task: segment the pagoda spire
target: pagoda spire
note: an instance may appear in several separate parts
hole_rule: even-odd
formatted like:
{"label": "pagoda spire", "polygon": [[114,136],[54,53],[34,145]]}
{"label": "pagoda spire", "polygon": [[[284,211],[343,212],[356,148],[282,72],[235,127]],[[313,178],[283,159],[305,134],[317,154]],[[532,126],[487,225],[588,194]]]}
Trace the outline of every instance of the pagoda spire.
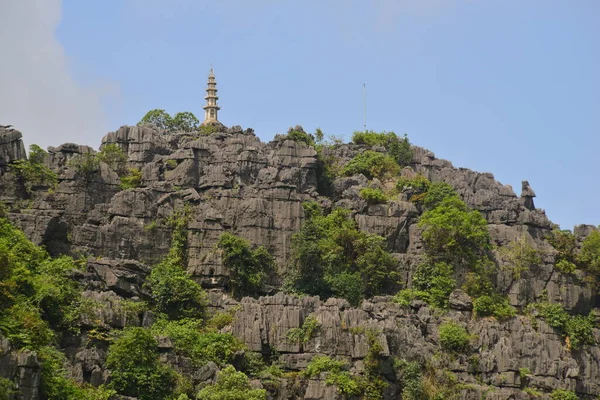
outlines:
{"label": "pagoda spire", "polygon": [[213,68],[211,68],[209,72],[205,100],[206,98],[206,105],[203,107],[205,111],[205,118],[202,125],[219,123],[218,118],[218,111],[220,108],[217,104],[218,97],[217,92],[215,77]]}

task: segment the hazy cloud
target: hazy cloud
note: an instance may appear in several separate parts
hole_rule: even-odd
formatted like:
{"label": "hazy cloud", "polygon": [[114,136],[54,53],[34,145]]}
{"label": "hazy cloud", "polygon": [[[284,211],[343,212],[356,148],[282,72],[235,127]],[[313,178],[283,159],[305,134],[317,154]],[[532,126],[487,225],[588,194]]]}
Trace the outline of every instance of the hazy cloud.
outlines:
{"label": "hazy cloud", "polygon": [[69,142],[91,145],[98,148],[101,137],[107,132],[106,119],[102,103],[103,98],[114,86],[106,85],[91,87],[84,87],[75,80],[69,66],[69,61],[55,34],[61,18],[61,0],[8,0],[0,2],[0,14],[2,18],[0,25],[0,47],[1,51],[0,74],[0,124],[11,124],[23,133],[26,145],[36,143],[44,147]]}

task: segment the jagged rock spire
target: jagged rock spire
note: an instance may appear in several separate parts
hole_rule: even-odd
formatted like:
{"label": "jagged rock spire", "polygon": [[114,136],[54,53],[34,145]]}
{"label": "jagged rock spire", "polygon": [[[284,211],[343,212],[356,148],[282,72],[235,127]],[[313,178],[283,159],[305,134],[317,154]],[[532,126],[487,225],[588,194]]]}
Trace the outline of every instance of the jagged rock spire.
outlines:
{"label": "jagged rock spire", "polygon": [[217,104],[218,97],[217,92],[214,70],[211,68],[209,72],[205,100],[206,98],[206,105],[203,107],[205,111],[205,118],[202,125],[210,124],[219,123],[218,118],[218,111],[220,108]]}

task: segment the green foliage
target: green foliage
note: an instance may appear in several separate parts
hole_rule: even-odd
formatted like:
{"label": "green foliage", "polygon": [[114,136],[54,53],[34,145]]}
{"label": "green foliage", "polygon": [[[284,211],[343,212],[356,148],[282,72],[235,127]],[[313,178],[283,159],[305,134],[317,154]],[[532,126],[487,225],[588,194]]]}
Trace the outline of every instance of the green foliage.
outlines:
{"label": "green foliage", "polygon": [[162,400],[173,392],[176,382],[176,376],[173,370],[159,362],[157,347],[158,343],[148,330],[137,327],[125,329],[109,348],[106,361],[106,367],[110,370],[111,378],[109,386],[116,390],[119,394],[138,398],[142,400]]}
{"label": "green foliage", "polygon": [[293,328],[288,331],[286,335],[287,339],[291,342],[302,343],[306,343],[317,333],[321,326],[321,325],[315,317],[310,314],[304,321],[301,327],[297,328]]}
{"label": "green foliage", "polygon": [[529,305],[529,309],[535,309],[541,318],[545,320],[550,326],[556,329],[560,332],[567,338],[567,342],[570,347],[577,350],[586,344],[594,345],[593,327],[594,329],[594,319],[592,315],[584,316],[581,315],[571,316],[564,310],[560,304],[556,303],[541,302]]}
{"label": "green foliage", "polygon": [[30,193],[37,187],[42,186],[40,187],[54,188],[58,181],[57,175],[44,164],[48,153],[37,145],[34,144],[29,146],[29,157],[25,160],[17,160],[12,163],[12,165],[16,170],[18,176],[24,185],[27,192]]}
{"label": "green foliage", "polygon": [[357,229],[356,222],[351,218],[348,210],[337,209],[327,215],[322,215],[322,211],[311,202],[305,205],[306,222],[301,229],[292,239],[292,258],[289,270],[288,282],[292,289],[303,293],[325,297],[335,296],[344,298],[356,306],[363,296],[372,296],[383,292],[390,285],[394,284],[397,263],[385,249],[384,239],[378,236],[365,234]]}
{"label": "green foliage", "polygon": [[114,390],[103,387],[96,388],[88,385],[81,385],[70,378],[69,373],[66,367],[67,360],[63,353],[52,347],[41,347],[37,353],[41,366],[41,387],[44,398],[52,399],[71,400],[109,400],[110,397],[115,394]]}
{"label": "green foliage", "polygon": [[577,395],[573,392],[561,389],[557,389],[552,391],[550,395],[551,400],[577,400],[579,399]]}
{"label": "green foliage", "polygon": [[441,324],[439,328],[439,336],[440,344],[444,350],[459,353],[463,353],[469,349],[470,336],[465,328],[453,322],[446,322],[448,323]]}
{"label": "green foliage", "polygon": [[426,209],[433,209],[440,205],[444,200],[454,198],[458,199],[458,195],[454,189],[450,184],[443,182],[432,182],[423,198],[423,204]]}
{"label": "green foliage", "polygon": [[426,296],[420,297],[435,307],[444,308],[448,308],[449,295],[456,287],[456,283],[453,277],[453,269],[450,264],[443,262],[434,263],[430,261],[419,264],[413,276],[413,285],[417,291],[413,294],[426,293]]}
{"label": "green foliage", "polygon": [[375,188],[364,188],[360,190],[359,195],[362,199],[366,200],[369,205],[377,204],[381,203],[385,203],[388,201],[387,197],[381,189]]}
{"label": "green foliage", "polygon": [[118,144],[114,143],[110,143],[103,146],[100,151],[97,155],[98,160],[105,163],[120,176],[122,176],[127,173],[126,166],[127,160],[127,156]]}
{"label": "green foliage", "polygon": [[594,231],[588,236],[584,239],[582,245],[580,253],[578,257],[579,262],[581,262],[587,270],[597,275],[600,275],[600,231]]}
{"label": "green foliage", "polygon": [[222,255],[223,263],[227,268],[229,272],[229,280],[228,285],[234,297],[240,298],[246,295],[257,296],[270,275],[275,271],[275,263],[274,259],[266,249],[261,246],[252,251],[249,243],[245,240],[229,233],[225,233],[219,238],[218,247],[223,251]]}
{"label": "green foliage", "polygon": [[0,317],[0,330],[5,337],[10,340],[12,344],[18,348],[35,349],[51,344],[54,338],[54,334],[46,321],[42,320],[39,309],[33,305],[26,302],[20,301],[3,311],[3,313]]}
{"label": "green foliage", "polygon": [[373,146],[378,145],[385,147],[392,159],[400,166],[405,166],[410,164],[412,160],[412,150],[407,135],[400,139],[394,132],[383,132],[379,133],[372,131],[355,131],[352,137],[353,143],[361,145]]}
{"label": "green foliage", "polygon": [[379,178],[384,178],[398,173],[399,169],[398,165],[393,158],[385,154],[369,150],[359,153],[346,164],[342,170],[342,174],[346,176],[351,176],[361,174],[365,175],[368,179]]}
{"label": "green foliage", "polygon": [[143,118],[139,121],[137,125],[139,126],[147,124],[151,124],[162,130],[169,130],[172,125],[172,118],[165,110],[159,109],[155,109],[146,113]]}
{"label": "green foliage", "polygon": [[569,341],[571,348],[576,349],[580,349],[584,344],[592,345],[595,343],[593,331],[595,324],[594,319],[589,316],[576,315],[569,318],[567,321],[564,329]]}
{"label": "green foliage", "polygon": [[556,262],[555,267],[561,272],[565,274],[571,274],[576,270],[577,266],[573,263],[565,259],[561,259]]}
{"label": "green foliage", "polygon": [[493,293],[488,295],[482,295],[473,300],[473,308],[476,314],[481,317],[489,316],[493,316],[500,320],[510,318],[516,315],[516,309],[509,304],[508,298],[497,293]]}
{"label": "green foliage", "polygon": [[309,146],[315,146],[315,141],[313,135],[303,132],[305,131],[297,130],[290,130],[287,135],[286,139],[295,141],[303,143]]}
{"label": "green foliage", "polygon": [[129,168],[127,175],[122,176],[120,180],[121,180],[120,187],[124,190],[129,189],[136,188],[140,186],[142,177],[142,173],[139,169],[135,168]]}
{"label": "green foliage", "polygon": [[347,364],[341,361],[335,360],[328,356],[324,356],[316,355],[311,360],[304,371],[302,373],[303,377],[312,378],[319,376],[322,372],[338,373],[347,368]]}
{"label": "green foliage", "polygon": [[204,388],[197,395],[198,400],[267,400],[267,392],[263,389],[253,389],[250,384],[248,377],[243,372],[237,372],[233,366],[228,366],[219,373],[215,384]]}
{"label": "green foliage", "polygon": [[212,125],[208,124],[210,125],[201,125],[198,129],[198,133],[201,135],[206,136],[210,135],[219,131],[219,127],[216,125]]}
{"label": "green foliage", "polygon": [[10,400],[16,397],[18,393],[16,384],[10,380],[6,378],[0,377],[0,400]]}
{"label": "green foliage", "polygon": [[504,263],[503,268],[511,272],[514,279],[520,279],[522,273],[530,270],[530,268],[541,263],[541,258],[538,251],[529,244],[526,237],[523,235],[508,244],[508,245],[501,247],[498,251],[500,258]]}
{"label": "green foliage", "polygon": [[244,344],[232,335],[220,333],[210,330],[203,329],[201,320],[197,319],[182,319],[178,321],[169,321],[165,319],[161,319],[152,326],[152,333],[157,336],[166,336],[172,339],[176,351],[190,358],[198,366],[203,365],[210,361],[214,362],[218,365],[224,365],[231,362],[235,353],[245,348]]}
{"label": "green foliage", "polygon": [[519,368],[519,372],[520,378],[522,381],[526,378],[531,374],[531,372],[529,368]]}
{"label": "green foliage", "polygon": [[69,166],[73,167],[78,175],[80,176],[87,182],[91,181],[92,177],[95,172],[99,171],[100,166],[99,161],[98,155],[89,150],[87,152],[80,154],[74,156],[69,162]]}
{"label": "green foliage", "polygon": [[150,291],[151,305],[157,312],[167,314],[171,319],[190,318],[202,318],[205,311],[207,302],[206,295],[202,287],[191,278],[180,266],[167,261],[163,261],[152,269],[151,273],[144,284]]}
{"label": "green foliage", "polygon": [[426,251],[430,256],[440,258],[446,261],[465,262],[469,265],[473,264],[481,255],[482,251],[490,248],[490,237],[487,228],[487,222],[479,212],[468,210],[464,202],[455,197],[445,199],[435,208],[424,212],[419,219],[419,227],[423,228],[422,236]]}
{"label": "green foliage", "polygon": [[429,303],[429,293],[420,290],[410,289],[403,289],[396,294],[392,300],[393,302],[405,307],[410,306],[411,302],[418,299]]}
{"label": "green foliage", "polygon": [[423,387],[422,368],[418,362],[409,362],[405,360],[394,360],[394,368],[398,377],[398,379],[402,386],[402,400],[421,400],[427,398]]}
{"label": "green foliage", "polygon": [[551,232],[548,238],[549,243],[558,251],[557,261],[563,260],[567,261],[571,263],[575,263],[576,261],[577,239],[571,231],[567,230],[562,230],[556,229]]}
{"label": "green foliage", "polygon": [[174,116],[171,122],[170,127],[171,130],[178,131],[189,132],[196,131],[200,123],[196,116],[190,112],[177,112]]}
{"label": "green foliage", "polygon": [[409,178],[403,177],[399,178],[396,184],[396,188],[399,192],[403,193],[407,193],[409,201],[418,204],[422,203],[424,197],[429,189],[431,183],[428,179],[421,175],[418,175],[413,178]]}
{"label": "green foliage", "polygon": [[193,113],[189,112],[178,112],[173,117],[163,109],[155,109],[146,113],[142,119],[138,122],[138,126],[149,124],[156,126],[159,130],[174,131],[178,131],[191,132],[197,130],[199,125],[199,121]]}

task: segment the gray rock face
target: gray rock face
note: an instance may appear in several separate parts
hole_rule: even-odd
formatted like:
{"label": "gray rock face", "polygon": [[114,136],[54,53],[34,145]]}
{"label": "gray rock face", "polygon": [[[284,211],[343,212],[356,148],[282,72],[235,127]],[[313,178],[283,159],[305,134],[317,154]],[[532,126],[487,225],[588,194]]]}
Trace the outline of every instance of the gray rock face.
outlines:
{"label": "gray rock face", "polygon": [[24,145],[21,139],[22,137],[21,132],[14,130],[0,127],[0,175],[1,175],[4,167],[8,164],[14,161],[27,158]]}
{"label": "gray rock face", "polygon": [[[359,308],[351,308],[345,300],[290,296],[283,293],[236,302],[222,291],[230,276],[215,245],[225,231],[246,238],[253,246],[264,245],[276,258],[280,274],[271,278],[275,287],[280,284],[290,257],[292,236],[304,223],[303,201],[316,201],[327,208],[347,207],[360,230],[382,236],[399,265],[398,289],[409,287],[417,265],[425,259],[418,220],[423,208],[400,195],[384,204],[369,204],[358,195],[367,186],[389,189],[393,182],[370,181],[362,175],[334,179],[329,199],[319,194],[319,163],[315,149],[282,136],[263,144],[250,129],[222,127],[211,135],[162,132],[150,126],[124,127],[103,137],[102,146],[117,144],[128,156],[128,167],[140,169],[142,176],[139,187],[122,191],[119,176],[102,162],[85,177],[70,162],[75,156],[96,151],[87,146],[68,144],[49,148],[48,166],[59,175],[59,184],[53,192],[38,191],[26,196],[17,189],[8,162],[25,157],[20,132],[0,132],[0,199],[10,206],[9,218],[35,243],[45,245],[51,254],[87,255],[87,269],[77,279],[85,285],[85,299],[97,305],[97,310],[82,321],[84,328],[121,329],[128,326],[150,326],[157,317],[151,312],[132,313],[124,304],[148,298],[143,282],[155,264],[169,252],[172,233],[171,217],[185,210],[187,217],[187,271],[208,290],[211,310],[237,310],[233,325],[224,329],[241,339],[250,350],[274,357],[286,370],[301,371],[317,353],[346,361],[352,374],[364,374],[370,334],[374,334],[387,366],[393,358],[427,361],[434,371],[447,371],[467,387],[460,399],[526,399],[520,368],[530,369],[526,384],[549,392],[558,387],[575,391],[583,398],[600,395],[600,347],[590,345],[579,351],[570,351],[563,337],[543,322],[524,315],[501,322],[472,316],[473,300],[460,288],[452,292],[445,315],[417,300],[404,309],[385,296],[365,300]],[[587,272],[563,273],[555,268],[557,252],[545,238],[555,226],[533,203],[534,192],[525,180],[519,198],[510,186],[497,182],[492,174],[454,167],[449,161],[437,159],[431,151],[414,146],[412,164],[401,172],[404,177],[424,176],[429,180],[450,183],[467,205],[485,216],[494,246],[501,247],[522,238],[539,252],[541,261],[516,277],[496,251],[498,269],[492,281],[498,290],[507,294],[511,305],[523,311],[527,304],[543,298],[562,304],[570,313],[585,313],[597,307],[597,290],[585,283]],[[109,378],[103,366],[107,348],[87,346],[94,338],[83,332],[65,345],[74,378],[98,386]],[[0,376],[17,378],[23,398],[39,399],[39,365],[34,353],[16,353],[6,339],[0,338]],[[273,399],[342,399],[324,374],[308,379],[280,378]],[[198,369],[173,350],[173,342],[164,338],[160,342],[161,359],[195,382],[214,382],[219,367],[212,363]],[[447,319],[465,326],[474,338],[466,355],[441,354],[438,328]],[[307,342],[291,342],[286,335],[290,329],[300,327],[310,314],[321,326]],[[324,157],[334,157],[340,167],[366,147],[349,144],[322,149]],[[388,365],[386,399],[399,399],[402,388]],[[583,225],[574,229],[579,242],[597,228]],[[459,287],[467,271],[456,271]],[[600,331],[593,332],[600,343]]]}

